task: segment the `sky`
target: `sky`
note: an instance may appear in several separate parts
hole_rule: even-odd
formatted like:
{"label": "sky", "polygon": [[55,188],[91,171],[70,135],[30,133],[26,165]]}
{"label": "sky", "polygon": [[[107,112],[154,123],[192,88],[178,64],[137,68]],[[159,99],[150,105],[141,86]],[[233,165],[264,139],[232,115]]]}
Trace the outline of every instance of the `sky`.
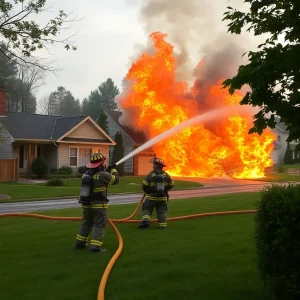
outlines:
{"label": "sky", "polygon": [[[80,20],[73,23],[72,27],[62,33],[61,38],[76,34],[72,39],[78,48],[76,51],[66,51],[61,44],[52,46],[48,52],[42,52],[38,55],[45,55],[56,62],[53,64],[63,69],[55,76],[49,73],[45,75],[43,86],[39,88],[36,94],[38,101],[47,96],[59,86],[63,86],[72,92],[73,96],[81,101],[100,85],[106,78],[111,78],[121,90],[121,83],[141,47],[147,45],[149,33],[153,30],[160,30],[170,35],[170,39],[182,50],[187,47],[189,55],[189,66],[195,67],[201,58],[200,49],[208,52],[212,49],[216,50],[216,40],[219,45],[224,45],[224,35],[227,31],[226,24],[221,20],[227,6],[233,2],[238,4],[244,2],[240,0],[112,0],[108,1],[100,0],[48,0],[47,5],[51,8],[40,17],[44,21],[52,17],[61,9]],[[141,7],[147,2],[152,4],[141,13]],[[227,34],[226,40],[240,38]],[[159,19],[155,15],[160,13],[160,5],[162,13]],[[241,57],[241,50],[236,56]],[[221,31],[222,38],[217,37]]]}
{"label": "sky", "polygon": [[134,43],[145,43],[146,37],[138,21],[138,15],[139,7],[125,4],[125,0],[114,0],[110,1],[96,0],[49,0],[47,5],[51,7],[51,11],[44,13],[43,18],[49,18],[55,15],[51,12],[57,12],[60,8],[67,12],[73,12],[72,16],[82,20],[72,23],[72,27],[62,33],[62,36],[68,36],[76,34],[72,39],[78,48],[76,51],[66,51],[62,45],[57,45],[50,48],[50,55],[46,52],[38,55],[45,55],[54,62],[54,65],[64,69],[57,73],[57,76],[47,73],[44,79],[44,84],[37,93],[38,100],[48,95],[59,86],[63,86],[81,101],[86,97],[104,81],[110,77],[120,87],[121,81],[125,75],[130,65],[130,57],[133,53]]}

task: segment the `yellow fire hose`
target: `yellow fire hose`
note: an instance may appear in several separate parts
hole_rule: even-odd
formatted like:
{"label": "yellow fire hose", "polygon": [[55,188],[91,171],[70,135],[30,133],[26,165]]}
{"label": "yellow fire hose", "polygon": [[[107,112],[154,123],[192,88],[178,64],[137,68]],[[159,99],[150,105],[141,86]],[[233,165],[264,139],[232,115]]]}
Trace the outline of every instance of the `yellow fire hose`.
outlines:
{"label": "yellow fire hose", "polygon": [[[123,240],[121,235],[114,223],[139,223],[141,220],[129,220],[135,216],[139,209],[145,198],[146,194],[144,194],[133,213],[126,218],[122,219],[109,219],[108,221],[113,230],[117,236],[118,240],[118,248],[106,267],[102,276],[98,289],[97,300],[105,300],[105,289],[108,277],[116,261],[120,255],[123,249]],[[233,211],[221,212],[205,213],[189,215],[176,217],[168,218],[168,221],[173,221],[177,220],[190,219],[202,217],[227,215],[240,214],[256,213],[256,210],[243,210],[239,211]],[[82,217],[56,217],[44,215],[35,214],[19,213],[6,213],[0,214],[0,218],[3,217],[32,217],[36,218],[52,220],[75,221],[82,221]],[[157,220],[151,220],[151,222],[157,222]]]}

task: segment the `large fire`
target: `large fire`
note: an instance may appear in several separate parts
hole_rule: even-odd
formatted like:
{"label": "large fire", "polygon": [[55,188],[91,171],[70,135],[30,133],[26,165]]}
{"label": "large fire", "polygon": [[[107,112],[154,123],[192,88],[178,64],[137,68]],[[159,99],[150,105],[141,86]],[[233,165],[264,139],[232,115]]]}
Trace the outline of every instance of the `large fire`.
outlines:
{"label": "large fire", "polygon": [[[235,113],[225,115],[218,115],[208,123],[199,124],[190,127],[155,145],[153,149],[157,156],[163,158],[166,163],[168,172],[172,175],[196,177],[229,176],[235,178],[256,178],[263,177],[265,168],[273,164],[270,155],[275,137],[270,131],[266,131],[260,136],[256,134],[248,134],[252,121],[251,114],[244,112],[239,114]],[[150,54],[144,53],[132,65],[126,76],[127,80],[132,83],[128,91],[123,96],[119,103],[123,111],[134,108],[138,112],[135,130],[146,130],[147,138],[152,138],[190,118],[207,111],[206,103],[210,103],[209,107],[214,108],[238,105],[243,94],[231,96],[227,90],[223,89],[221,84],[224,79],[220,79],[216,85],[211,86],[204,102],[201,103],[194,98],[202,93],[196,85],[190,88],[186,82],[180,82],[175,79],[176,67],[176,61],[173,51],[173,46],[165,41],[166,35],[159,32],[155,32],[150,35],[153,41],[155,52]],[[201,61],[197,67],[197,73],[201,72],[201,68],[205,62]]]}

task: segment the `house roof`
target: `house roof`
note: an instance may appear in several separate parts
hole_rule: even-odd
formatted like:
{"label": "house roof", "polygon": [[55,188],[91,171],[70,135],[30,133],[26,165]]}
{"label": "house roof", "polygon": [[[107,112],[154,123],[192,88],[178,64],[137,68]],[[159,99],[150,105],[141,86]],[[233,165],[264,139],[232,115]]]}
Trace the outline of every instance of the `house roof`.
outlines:
{"label": "house roof", "polygon": [[50,139],[56,140],[70,130],[76,125],[86,118],[85,116],[69,117],[65,117],[46,115],[32,114],[16,112],[7,112],[7,117],[3,124],[6,129],[14,139],[29,139],[52,140]]}
{"label": "house roof", "polygon": [[119,123],[119,119],[122,114],[123,113],[119,111],[105,110],[106,113],[117,123],[132,140],[137,144],[143,144],[147,141],[146,138],[146,137],[143,132],[138,132],[126,126],[122,125]]}

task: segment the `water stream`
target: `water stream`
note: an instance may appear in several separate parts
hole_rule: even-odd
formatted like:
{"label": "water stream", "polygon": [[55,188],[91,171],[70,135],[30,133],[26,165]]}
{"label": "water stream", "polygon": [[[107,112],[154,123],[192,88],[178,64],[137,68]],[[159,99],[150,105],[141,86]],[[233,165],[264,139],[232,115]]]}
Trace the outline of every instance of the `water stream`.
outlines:
{"label": "water stream", "polygon": [[167,138],[181,131],[186,128],[199,123],[210,120],[210,119],[215,118],[217,119],[218,115],[226,113],[232,113],[237,111],[237,110],[242,107],[238,106],[233,106],[221,108],[216,109],[202,114],[185,121],[174,127],[164,132],[150,140],[145,143],[133,151],[117,162],[116,161],[116,165],[118,165],[122,163],[128,159],[142,151]]}

